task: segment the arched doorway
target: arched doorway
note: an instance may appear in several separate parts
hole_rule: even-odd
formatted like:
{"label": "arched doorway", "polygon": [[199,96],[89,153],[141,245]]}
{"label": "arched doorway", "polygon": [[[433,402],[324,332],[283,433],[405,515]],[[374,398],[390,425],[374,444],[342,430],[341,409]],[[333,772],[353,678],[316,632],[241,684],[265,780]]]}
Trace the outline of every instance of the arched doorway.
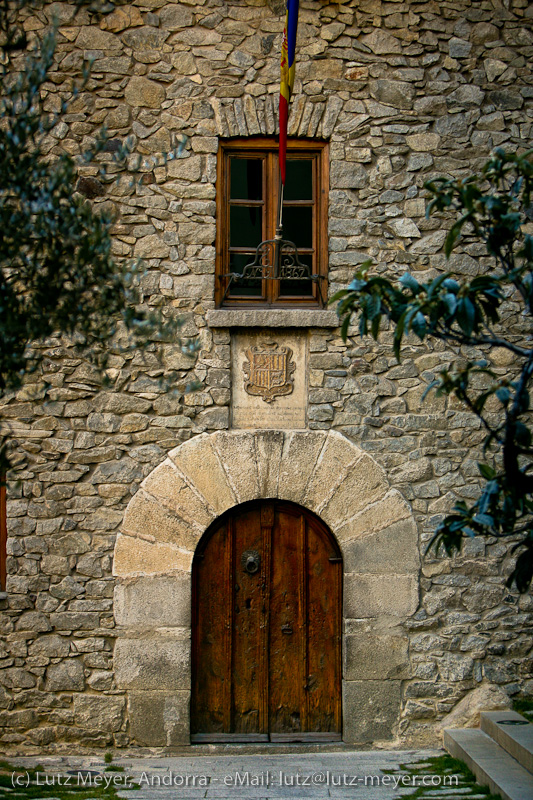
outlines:
{"label": "arched doorway", "polygon": [[269,499],[241,504],[215,521],[199,543],[193,562],[192,579],[192,656],[191,741],[325,741],[341,739],[341,669],[342,557],[334,538],[320,519],[295,503]]}
{"label": "arched doorway", "polygon": [[144,746],[180,746],[190,743],[191,667],[191,599],[193,558],[206,531],[214,529],[223,515],[245,504],[267,498],[297,505],[318,516],[334,535],[343,557],[343,649],[342,702],[343,741],[354,744],[389,741],[397,737],[404,681],[412,677],[405,623],[418,608],[419,558],[417,525],[409,506],[374,459],[337,431],[229,431],[199,435],[169,452],[168,457],[147,476],[129,504],[115,545],[113,571],[115,576],[114,607],[117,636],[113,659],[116,687],[127,695],[129,729],[132,743]]}

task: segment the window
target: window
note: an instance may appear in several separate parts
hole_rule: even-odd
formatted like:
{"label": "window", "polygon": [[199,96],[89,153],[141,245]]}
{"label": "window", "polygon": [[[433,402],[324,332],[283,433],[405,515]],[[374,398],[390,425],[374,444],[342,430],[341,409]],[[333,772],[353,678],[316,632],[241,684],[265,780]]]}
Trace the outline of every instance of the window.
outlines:
{"label": "window", "polygon": [[300,261],[310,269],[281,279],[271,276],[262,266],[251,278],[244,268],[254,262],[257,246],[263,241],[274,239],[278,222],[279,184],[278,146],[275,139],[260,138],[223,141],[219,150],[217,194],[217,258],[216,305],[227,307],[252,306],[301,307],[321,307],[327,303],[327,198],[329,183],[327,144],[305,140],[289,140],[287,150],[287,165],[283,204],[283,239],[294,242],[298,250]]}

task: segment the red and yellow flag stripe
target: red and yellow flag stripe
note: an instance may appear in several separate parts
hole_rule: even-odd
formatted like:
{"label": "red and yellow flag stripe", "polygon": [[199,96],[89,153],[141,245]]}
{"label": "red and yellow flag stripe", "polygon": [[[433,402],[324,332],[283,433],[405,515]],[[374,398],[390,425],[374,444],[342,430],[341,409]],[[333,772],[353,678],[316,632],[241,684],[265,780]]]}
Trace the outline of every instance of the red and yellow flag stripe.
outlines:
{"label": "red and yellow flag stripe", "polygon": [[285,185],[286,163],[287,129],[289,104],[294,84],[295,70],[295,54],[298,18],[299,0],[287,0],[287,10],[281,50],[281,70],[279,112],[279,161],[282,184]]}

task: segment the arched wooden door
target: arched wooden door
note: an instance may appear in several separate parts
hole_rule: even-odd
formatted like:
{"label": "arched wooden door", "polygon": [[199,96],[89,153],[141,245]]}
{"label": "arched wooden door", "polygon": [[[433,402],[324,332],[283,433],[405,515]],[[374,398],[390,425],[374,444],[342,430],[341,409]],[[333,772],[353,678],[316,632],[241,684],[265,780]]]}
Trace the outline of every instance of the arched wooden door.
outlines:
{"label": "arched wooden door", "polygon": [[342,558],[333,537],[318,518],[295,504],[272,499],[240,505],[216,521],[201,541],[193,562],[193,660],[191,725],[192,741],[328,741],[341,739],[341,624]]}

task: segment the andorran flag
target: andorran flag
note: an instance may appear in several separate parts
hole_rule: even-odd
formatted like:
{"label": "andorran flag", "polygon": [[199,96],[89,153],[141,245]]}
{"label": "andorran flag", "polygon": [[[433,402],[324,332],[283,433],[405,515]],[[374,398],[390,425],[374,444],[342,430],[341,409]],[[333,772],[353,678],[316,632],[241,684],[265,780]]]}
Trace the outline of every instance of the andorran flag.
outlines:
{"label": "andorran flag", "polygon": [[287,11],[281,51],[281,71],[279,113],[279,161],[282,184],[285,185],[286,165],[287,129],[290,98],[293,90],[295,71],[295,53],[299,5],[299,0],[287,0]]}

